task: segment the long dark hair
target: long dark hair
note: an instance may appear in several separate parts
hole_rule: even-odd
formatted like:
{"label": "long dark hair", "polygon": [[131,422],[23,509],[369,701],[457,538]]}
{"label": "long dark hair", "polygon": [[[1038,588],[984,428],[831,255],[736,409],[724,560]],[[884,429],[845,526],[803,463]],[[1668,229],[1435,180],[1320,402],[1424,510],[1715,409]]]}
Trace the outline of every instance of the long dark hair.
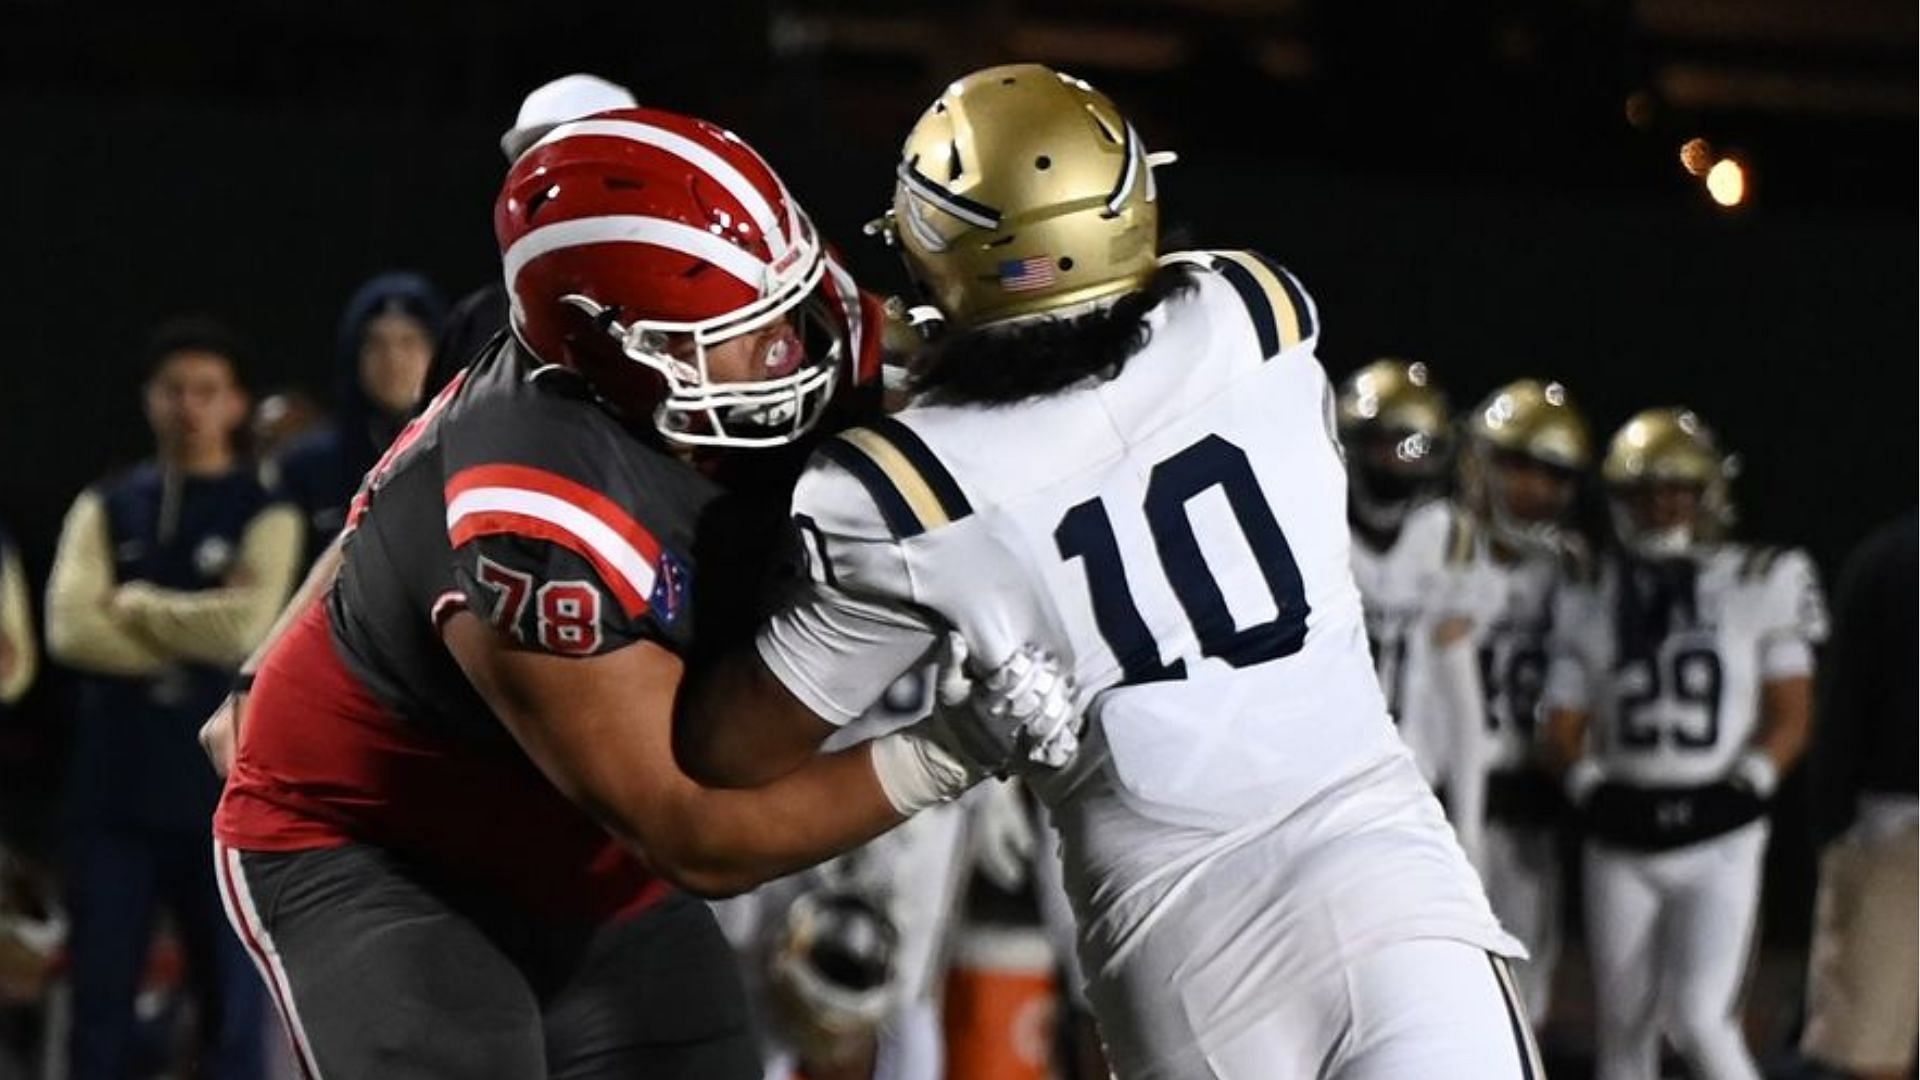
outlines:
{"label": "long dark hair", "polygon": [[1128,360],[1146,346],[1152,334],[1145,317],[1157,306],[1196,287],[1186,266],[1160,267],[1142,289],[1126,294],[1107,307],[1065,320],[1046,319],[1007,327],[986,327],[938,339],[926,346],[914,361],[910,387],[914,394],[933,404],[1003,405],[1051,394],[1093,375],[1107,380],[1117,376]]}

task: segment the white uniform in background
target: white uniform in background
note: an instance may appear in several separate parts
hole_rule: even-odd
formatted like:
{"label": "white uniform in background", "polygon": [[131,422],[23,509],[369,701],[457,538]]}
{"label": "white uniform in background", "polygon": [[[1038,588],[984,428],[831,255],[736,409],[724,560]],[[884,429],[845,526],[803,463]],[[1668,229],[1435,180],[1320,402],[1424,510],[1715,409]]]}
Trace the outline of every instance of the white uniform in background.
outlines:
{"label": "white uniform in background", "polygon": [[[769,1020],[767,975],[770,955],[786,925],[787,908],[801,893],[824,888],[856,891],[873,901],[892,921],[899,935],[895,964],[895,1006],[879,1030],[874,1080],[938,1080],[945,1075],[945,1046],[939,1007],[947,956],[970,864],[966,858],[968,807],[986,788],[978,788],[960,802],[930,808],[873,841],[824,864],[762,885],[749,893],[712,903],[721,927],[737,951],[757,1017],[767,1080],[792,1080],[800,1063]],[[895,679],[863,717],[838,731],[824,748],[830,750],[883,735],[922,719],[932,706],[932,670],[916,668]]]}
{"label": "white uniform in background", "polygon": [[989,664],[1034,641],[1066,659],[1091,702],[1084,747],[1067,769],[1029,778],[1059,829],[1089,995],[1121,1077],[1519,1077],[1539,1073],[1501,957],[1522,953],[1494,920],[1475,876],[1388,717],[1372,665],[1349,558],[1344,472],[1335,446],[1313,308],[1290,276],[1247,252],[1190,256],[1196,288],[1150,313],[1151,340],[1115,377],[1007,407],[918,407],[828,443],[797,487],[795,507],[818,581],[811,597],[774,618],[758,642],[769,669],[821,716],[848,721],[953,625]]}
{"label": "white uniform in background", "polygon": [[1412,509],[1390,545],[1382,551],[1371,546],[1362,530],[1352,532],[1352,571],[1363,602],[1367,635],[1389,711],[1427,781],[1438,787],[1448,771],[1450,744],[1445,717],[1432,708],[1422,690],[1431,656],[1430,616],[1435,610],[1436,591],[1445,589],[1445,559],[1453,521],[1445,503],[1434,501]]}
{"label": "white uniform in background", "polygon": [[1516,978],[1535,1023],[1545,1022],[1550,1003],[1553,973],[1561,947],[1561,868],[1557,852],[1558,784],[1540,766],[1535,752],[1541,700],[1547,673],[1547,643],[1558,589],[1569,568],[1569,559],[1533,551],[1509,559],[1496,554],[1491,538],[1458,508],[1448,507],[1455,526],[1448,565],[1456,585],[1454,608],[1469,618],[1483,709],[1473,724],[1454,726],[1457,736],[1478,740],[1455,754],[1462,767],[1484,769],[1473,809],[1483,817],[1473,852],[1496,916],[1528,948],[1529,960],[1514,967]]}
{"label": "white uniform in background", "polygon": [[[1689,557],[1696,576],[1690,615],[1682,609],[1643,656],[1622,656],[1619,593],[1625,577],[1621,563],[1610,559],[1595,587],[1567,590],[1556,621],[1546,705],[1588,712],[1591,750],[1608,780],[1652,790],[1650,812],[1661,824],[1683,831],[1702,810],[1691,796],[1726,777],[1757,731],[1764,683],[1812,674],[1812,647],[1824,634],[1825,614],[1811,563],[1803,554],[1726,544]],[[1706,1080],[1751,1080],[1760,1076],[1742,1037],[1737,1006],[1757,927],[1760,877],[1768,826],[1764,815],[1729,830],[1664,850],[1631,850],[1590,839],[1587,844],[1584,889],[1599,1011],[1599,1080],[1654,1080],[1659,1036],[1664,1031]]]}

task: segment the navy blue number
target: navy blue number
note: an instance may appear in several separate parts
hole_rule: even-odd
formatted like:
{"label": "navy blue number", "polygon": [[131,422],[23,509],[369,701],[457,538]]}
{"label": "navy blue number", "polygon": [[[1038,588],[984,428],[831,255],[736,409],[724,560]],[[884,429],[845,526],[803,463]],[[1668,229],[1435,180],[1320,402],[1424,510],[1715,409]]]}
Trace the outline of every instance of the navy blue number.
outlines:
{"label": "navy blue number", "polygon": [[[1670,671],[1663,680],[1662,666],[1652,660],[1637,660],[1622,671],[1645,671],[1645,686],[1623,692],[1618,705],[1621,742],[1624,746],[1640,749],[1658,746],[1664,736],[1677,748],[1706,750],[1716,746],[1720,735],[1719,703],[1724,683],[1723,666],[1716,652],[1709,648],[1691,648],[1678,651],[1670,659]],[[1644,716],[1668,689],[1679,703],[1700,706],[1705,716],[1705,725],[1697,732],[1678,724],[1663,728],[1657,721]]]}
{"label": "navy blue number", "polygon": [[[1289,544],[1265,498],[1244,451],[1218,436],[1210,436],[1155,466],[1150,475],[1143,507],[1163,572],[1194,629],[1203,655],[1222,659],[1234,667],[1246,667],[1291,655],[1303,648],[1310,611],[1303,582]],[[1185,677],[1184,661],[1161,664],[1158,647],[1133,601],[1107,509],[1098,497],[1071,508],[1054,532],[1063,559],[1083,558],[1097,626],[1121,663],[1127,684]],[[1222,590],[1206,563],[1186,508],[1194,498],[1219,486],[1260,568],[1277,611],[1266,623],[1237,630]]]}
{"label": "navy blue number", "polygon": [[1161,663],[1157,645],[1132,598],[1112,526],[1101,500],[1096,498],[1078,504],[1065,515],[1053,533],[1062,559],[1083,558],[1097,628],[1122,665],[1124,683],[1131,685],[1185,677],[1185,662],[1176,659],[1171,665]]}
{"label": "navy blue number", "polygon": [[1677,746],[1690,749],[1709,749],[1717,745],[1719,737],[1719,704],[1724,682],[1723,668],[1717,653],[1709,648],[1695,648],[1678,652],[1673,659],[1673,679],[1675,695],[1679,700],[1700,706],[1706,715],[1706,723],[1700,732],[1691,733],[1683,727],[1676,727],[1672,733]]}
{"label": "navy blue number", "polygon": [[[1298,653],[1305,641],[1308,609],[1303,582],[1289,544],[1262,492],[1244,451],[1214,434],[1156,466],[1150,476],[1145,503],[1148,522],[1167,578],[1196,631],[1205,656],[1219,657],[1238,669]],[[1202,554],[1186,505],[1201,493],[1217,485],[1221,488],[1258,564],[1278,610],[1273,620],[1236,632],[1228,605]]]}
{"label": "navy blue number", "polygon": [[1503,667],[1501,651],[1494,642],[1480,649],[1479,658],[1484,692],[1488,703],[1486,725],[1488,732],[1497,732],[1504,726],[1510,726],[1524,736],[1531,737],[1536,726],[1540,700],[1543,694],[1548,661],[1545,652],[1537,646],[1517,645],[1505,654]]}

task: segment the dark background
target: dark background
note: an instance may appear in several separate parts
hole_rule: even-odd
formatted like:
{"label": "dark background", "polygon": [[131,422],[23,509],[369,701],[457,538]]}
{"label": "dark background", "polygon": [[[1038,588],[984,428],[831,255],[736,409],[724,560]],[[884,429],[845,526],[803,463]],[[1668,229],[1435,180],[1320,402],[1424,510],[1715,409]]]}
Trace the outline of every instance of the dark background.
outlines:
{"label": "dark background", "polygon": [[[1746,462],[1736,491],[1749,536],[1807,546],[1830,575],[1857,538],[1916,499],[1915,7],[1907,0],[1485,0],[1142,0],[956,3],[537,4],[207,3],[192,5],[0,0],[0,233],[6,287],[0,300],[0,513],[41,581],[62,512],[80,487],[149,446],[138,404],[138,346],[156,321],[186,309],[223,314],[258,344],[254,386],[327,388],[335,318],[353,286],[381,268],[417,267],[456,297],[496,273],[489,209],[504,163],[495,144],[527,89],[564,71],[589,70],[629,85],[642,102],[706,115],[738,130],[772,161],[872,288],[898,284],[891,260],[858,232],[887,202],[898,140],[945,80],[983,63],[1039,58],[1093,80],[1129,112],[1149,145],[1183,153],[1161,176],[1165,221],[1194,246],[1258,247],[1289,265],[1319,301],[1323,360],[1336,377],[1383,352],[1425,359],[1462,407],[1506,379],[1535,374],[1565,380],[1602,437],[1637,408],[1682,402],[1702,412]],[[1748,165],[1751,200],[1729,212],[1679,165],[1679,144],[1700,135]],[[1805,934],[1805,846],[1785,835],[1776,852],[1775,933]],[[37,692],[13,731],[57,726],[57,678]],[[15,740],[2,766],[17,775],[31,753]]]}

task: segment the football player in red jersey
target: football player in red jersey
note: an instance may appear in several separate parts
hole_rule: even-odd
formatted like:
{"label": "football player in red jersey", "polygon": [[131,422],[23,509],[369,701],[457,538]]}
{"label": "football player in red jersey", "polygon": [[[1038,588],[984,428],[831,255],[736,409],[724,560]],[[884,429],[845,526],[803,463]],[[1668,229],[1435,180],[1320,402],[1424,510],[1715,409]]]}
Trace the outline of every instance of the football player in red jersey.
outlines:
{"label": "football player in red jersey", "polygon": [[306,1070],[316,1075],[757,1077],[735,966],[705,906],[670,887],[730,893],[858,844],[971,784],[978,772],[924,732],[905,731],[815,761],[763,788],[710,791],[680,773],[671,754],[672,710],[686,664],[752,630],[787,506],[724,487],[693,462],[731,462],[740,448],[796,446],[823,420],[839,383],[877,381],[877,309],[835,262],[777,176],[743,141],[718,127],[656,109],[610,112],[557,127],[513,166],[494,211],[514,324],[439,394],[372,470],[353,506],[335,580],[287,619],[255,670],[215,830],[224,900],[272,989]]}

